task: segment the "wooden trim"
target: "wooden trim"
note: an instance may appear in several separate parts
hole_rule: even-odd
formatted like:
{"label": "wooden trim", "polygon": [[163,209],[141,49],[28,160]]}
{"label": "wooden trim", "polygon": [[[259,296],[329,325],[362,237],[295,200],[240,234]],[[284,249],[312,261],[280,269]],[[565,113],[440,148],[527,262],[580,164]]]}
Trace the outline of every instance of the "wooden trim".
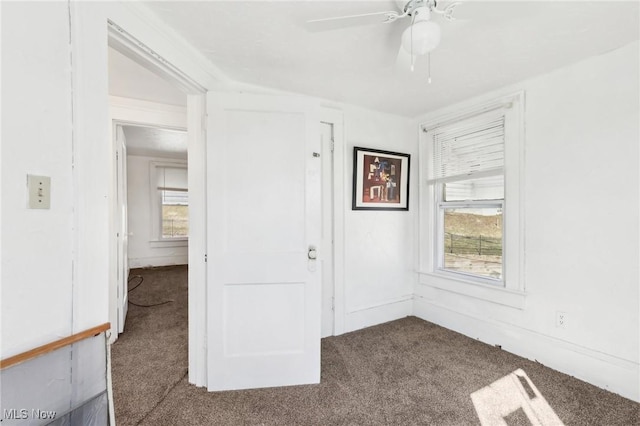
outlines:
{"label": "wooden trim", "polygon": [[29,360],[80,341],[90,337],[94,337],[110,329],[111,327],[109,322],[103,324],[52,342],[14,356],[5,359],[0,361],[0,370]]}

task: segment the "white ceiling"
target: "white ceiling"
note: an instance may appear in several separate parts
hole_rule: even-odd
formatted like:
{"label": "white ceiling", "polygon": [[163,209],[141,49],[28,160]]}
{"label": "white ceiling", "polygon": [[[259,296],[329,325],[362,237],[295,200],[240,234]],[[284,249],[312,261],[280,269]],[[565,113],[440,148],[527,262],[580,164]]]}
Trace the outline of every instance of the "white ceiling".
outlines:
{"label": "white ceiling", "polygon": [[114,49],[109,47],[108,52],[109,76],[109,94],[111,95],[167,104],[182,106],[186,106],[187,96],[182,92],[161,77],[153,73]]}
{"label": "white ceiling", "polygon": [[[112,95],[172,105],[186,106],[186,95],[167,81],[112,48],[109,48],[109,94]],[[153,157],[187,159],[187,133],[183,131],[144,126],[127,125],[123,126],[128,154]]]}
{"label": "white ceiling", "polygon": [[187,132],[183,131],[141,126],[125,125],[123,128],[125,136],[128,155],[134,155],[154,157],[187,159]]}
{"label": "white ceiling", "polygon": [[[432,84],[427,84],[426,63],[419,63],[414,73],[397,71],[395,65],[402,31],[410,24],[408,18],[389,24],[378,23],[321,31],[305,22],[312,19],[397,9],[395,1],[209,1],[147,2],[148,7],[207,57],[231,79],[241,82],[310,95],[410,117],[490,91],[617,48],[639,38],[639,5],[638,1],[614,2],[505,1],[493,2],[470,0],[458,6],[454,15],[459,20],[451,22],[436,17],[442,28],[442,43],[431,55]],[[449,3],[442,0],[440,7]]]}

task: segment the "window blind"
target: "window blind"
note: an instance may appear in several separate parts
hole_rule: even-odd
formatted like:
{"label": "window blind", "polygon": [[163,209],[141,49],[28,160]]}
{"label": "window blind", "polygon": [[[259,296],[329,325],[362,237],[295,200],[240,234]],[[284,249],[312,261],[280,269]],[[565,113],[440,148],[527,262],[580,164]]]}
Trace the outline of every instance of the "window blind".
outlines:
{"label": "window blind", "polygon": [[504,124],[504,113],[500,111],[480,115],[433,129],[433,158],[434,162],[433,179],[439,181],[445,181],[455,177],[478,177],[492,171],[498,172],[502,170],[504,165],[504,141],[505,137]]}
{"label": "window blind", "polygon": [[164,166],[157,165],[156,169],[157,188],[160,192],[161,200],[162,205],[188,205],[188,188],[187,169],[182,167]]}
{"label": "window blind", "polygon": [[157,187],[159,190],[186,191],[188,188],[187,169],[182,167],[160,166],[156,166]]}

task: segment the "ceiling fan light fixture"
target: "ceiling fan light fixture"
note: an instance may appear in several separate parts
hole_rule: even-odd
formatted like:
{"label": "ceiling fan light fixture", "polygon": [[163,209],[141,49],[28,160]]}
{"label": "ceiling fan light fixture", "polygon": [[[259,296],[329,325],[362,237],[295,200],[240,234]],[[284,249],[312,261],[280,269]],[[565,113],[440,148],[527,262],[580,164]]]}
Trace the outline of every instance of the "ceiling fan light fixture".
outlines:
{"label": "ceiling fan light fixture", "polygon": [[438,24],[429,20],[421,20],[408,27],[403,33],[402,38],[402,48],[408,53],[412,55],[425,55],[437,47],[440,42],[441,36],[441,30]]}

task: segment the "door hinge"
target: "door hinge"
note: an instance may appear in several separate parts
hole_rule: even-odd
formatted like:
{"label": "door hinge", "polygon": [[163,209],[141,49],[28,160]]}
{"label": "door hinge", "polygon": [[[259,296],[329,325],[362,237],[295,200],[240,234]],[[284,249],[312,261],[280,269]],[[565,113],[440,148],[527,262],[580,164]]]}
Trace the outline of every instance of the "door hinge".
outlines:
{"label": "door hinge", "polygon": [[206,263],[208,260],[208,256],[206,253],[204,256],[204,262]]}
{"label": "door hinge", "polygon": [[203,131],[207,131],[208,121],[208,114],[204,114],[202,117],[202,124],[201,126]]}
{"label": "door hinge", "polygon": [[332,297],[331,300],[331,307],[332,311],[335,311],[335,297]]}
{"label": "door hinge", "polygon": [[331,139],[331,151],[333,154],[335,147],[335,142],[333,136]]}

